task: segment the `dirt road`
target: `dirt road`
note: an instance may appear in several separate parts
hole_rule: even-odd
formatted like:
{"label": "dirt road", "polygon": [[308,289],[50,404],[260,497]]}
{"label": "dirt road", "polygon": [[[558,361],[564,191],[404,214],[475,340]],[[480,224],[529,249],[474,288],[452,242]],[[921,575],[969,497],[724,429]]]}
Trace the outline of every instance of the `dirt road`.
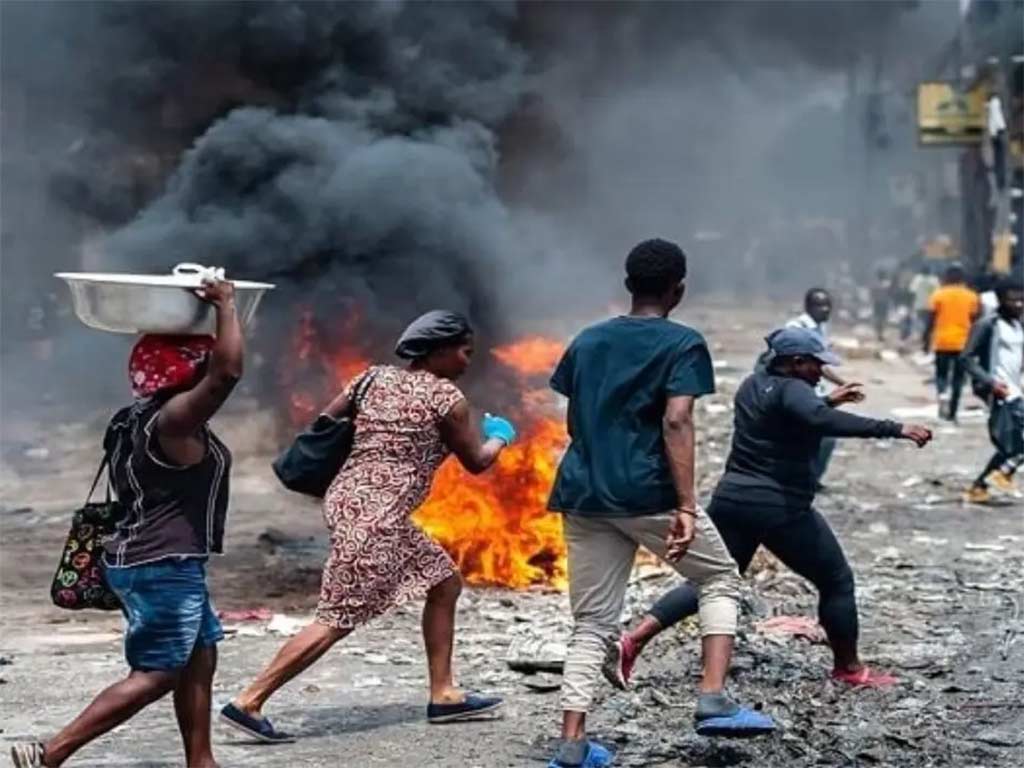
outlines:
{"label": "dirt road", "polygon": [[[593,733],[618,751],[617,765],[872,766],[977,766],[1011,768],[1024,764],[1024,615],[1024,523],[1019,499],[988,507],[963,506],[959,492],[989,453],[981,414],[967,413],[961,427],[939,426],[934,446],[920,452],[905,444],[845,441],[837,453],[820,508],[837,529],[857,574],[864,654],[872,663],[895,672],[902,684],[887,691],[853,691],[827,683],[828,649],[789,637],[762,634],[753,624],[768,615],[815,615],[815,597],[807,585],[764,559],[748,583],[731,687],[737,696],[772,713],[783,726],[778,736],[753,742],[708,741],[692,735],[691,722],[698,646],[692,625],[663,636],[639,664],[635,690],[617,694],[604,685],[592,722]],[[557,727],[557,678],[527,678],[506,668],[504,656],[515,637],[565,640],[567,600],[555,592],[470,589],[461,606],[457,658],[463,684],[508,697],[502,720],[434,728],[424,723],[425,675],[418,635],[418,606],[410,606],[360,631],[272,701],[267,713],[301,738],[295,746],[253,747],[218,726],[215,748],[223,766],[540,766]],[[47,590],[71,509],[78,505],[93,469],[103,414],[37,437],[29,424],[5,425],[0,506],[2,605],[0,649],[0,735],[5,741],[49,734],[80,710],[94,693],[123,674],[119,617],[95,613],[73,615],[50,607]],[[237,455],[227,556],[213,564],[213,593],[220,609],[262,608],[301,620],[313,605],[324,541],[318,510],[277,489],[267,468],[272,428],[259,414],[244,411],[225,418],[222,430]],[[685,314],[687,320],[705,329],[714,349],[722,392],[704,402],[700,416],[702,487],[713,484],[728,444],[730,397],[757,350],[767,322],[765,312],[740,316],[706,305]],[[81,752],[69,766],[162,766],[182,763],[171,703],[165,700]],[[885,415],[930,404],[925,371],[904,358],[850,360],[850,370],[869,389],[864,411]],[[233,632],[222,646],[214,697],[218,706],[259,669],[282,640],[264,621],[226,622]],[[644,567],[630,588],[629,609],[635,616],[675,578]]]}

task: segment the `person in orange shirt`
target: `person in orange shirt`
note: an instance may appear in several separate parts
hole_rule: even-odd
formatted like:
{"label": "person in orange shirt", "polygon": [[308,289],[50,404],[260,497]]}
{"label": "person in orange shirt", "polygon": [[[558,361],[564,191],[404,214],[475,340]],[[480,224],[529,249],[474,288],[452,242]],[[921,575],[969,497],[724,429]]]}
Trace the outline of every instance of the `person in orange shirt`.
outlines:
{"label": "person in orange shirt", "polygon": [[959,264],[952,264],[945,271],[940,288],[933,293],[929,301],[929,311],[924,338],[924,351],[935,350],[936,385],[939,399],[939,417],[951,421],[956,421],[961,391],[965,377],[965,368],[960,356],[966,346],[974,319],[979,315],[981,306],[978,294],[966,285],[964,268]]}

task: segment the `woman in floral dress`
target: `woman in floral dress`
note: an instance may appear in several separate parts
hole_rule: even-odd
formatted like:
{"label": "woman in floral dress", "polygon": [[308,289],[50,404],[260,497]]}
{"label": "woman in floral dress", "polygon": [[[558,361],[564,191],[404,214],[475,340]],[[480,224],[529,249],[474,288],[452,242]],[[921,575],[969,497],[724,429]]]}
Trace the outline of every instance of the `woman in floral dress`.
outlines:
{"label": "woman in floral dress", "polygon": [[324,515],[331,537],[331,552],[325,565],[315,621],[286,643],[265,670],[220,714],[230,724],[266,742],[290,741],[293,737],[275,729],[260,712],[265,702],[279,688],[319,659],[329,648],[359,626],[409,600],[426,596],[422,622],[430,682],[429,721],[444,722],[473,717],[499,708],[502,700],[463,692],[454,685],[451,666],[455,610],[462,583],[456,565],[440,545],[414,526],[409,518],[427,497],[435,471],[451,452],[474,474],[486,470],[516,434],[510,423],[499,417],[485,416],[479,433],[472,425],[467,400],[453,382],[467,370],[473,351],[473,333],[466,319],[455,313],[435,310],[421,317],[404,331],[395,352],[410,362],[408,367],[374,366],[357,377],[323,412],[336,418],[355,408],[356,431],[352,452],[324,498]]}

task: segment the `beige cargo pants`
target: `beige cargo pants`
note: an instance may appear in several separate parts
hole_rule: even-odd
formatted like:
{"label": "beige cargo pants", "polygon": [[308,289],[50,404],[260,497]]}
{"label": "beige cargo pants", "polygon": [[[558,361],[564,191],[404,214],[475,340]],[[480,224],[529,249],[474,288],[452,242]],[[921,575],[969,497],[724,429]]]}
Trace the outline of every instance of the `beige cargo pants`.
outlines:
{"label": "beige cargo pants", "polygon": [[[562,709],[585,713],[592,702],[594,687],[600,674],[608,643],[618,638],[626,588],[638,547],[642,546],[664,561],[668,533],[675,512],[629,518],[592,518],[563,514],[563,531],[567,546],[570,600],[574,623],[563,675]],[[740,585],[738,569],[711,520],[701,509],[695,521],[695,538],[684,557],[671,566],[697,587],[700,596],[699,615],[702,635],[722,634],[735,635],[737,623],[737,607]]]}

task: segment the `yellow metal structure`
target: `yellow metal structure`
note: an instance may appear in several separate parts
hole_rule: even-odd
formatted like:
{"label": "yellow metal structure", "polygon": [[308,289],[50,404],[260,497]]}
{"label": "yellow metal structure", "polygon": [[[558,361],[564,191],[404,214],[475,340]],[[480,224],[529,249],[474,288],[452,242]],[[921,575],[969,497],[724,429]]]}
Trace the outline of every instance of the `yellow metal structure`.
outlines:
{"label": "yellow metal structure", "polygon": [[923,82],[918,85],[917,98],[917,117],[919,142],[924,145],[980,144],[986,133],[986,89],[978,87],[966,92],[958,92],[952,84],[944,82]]}

